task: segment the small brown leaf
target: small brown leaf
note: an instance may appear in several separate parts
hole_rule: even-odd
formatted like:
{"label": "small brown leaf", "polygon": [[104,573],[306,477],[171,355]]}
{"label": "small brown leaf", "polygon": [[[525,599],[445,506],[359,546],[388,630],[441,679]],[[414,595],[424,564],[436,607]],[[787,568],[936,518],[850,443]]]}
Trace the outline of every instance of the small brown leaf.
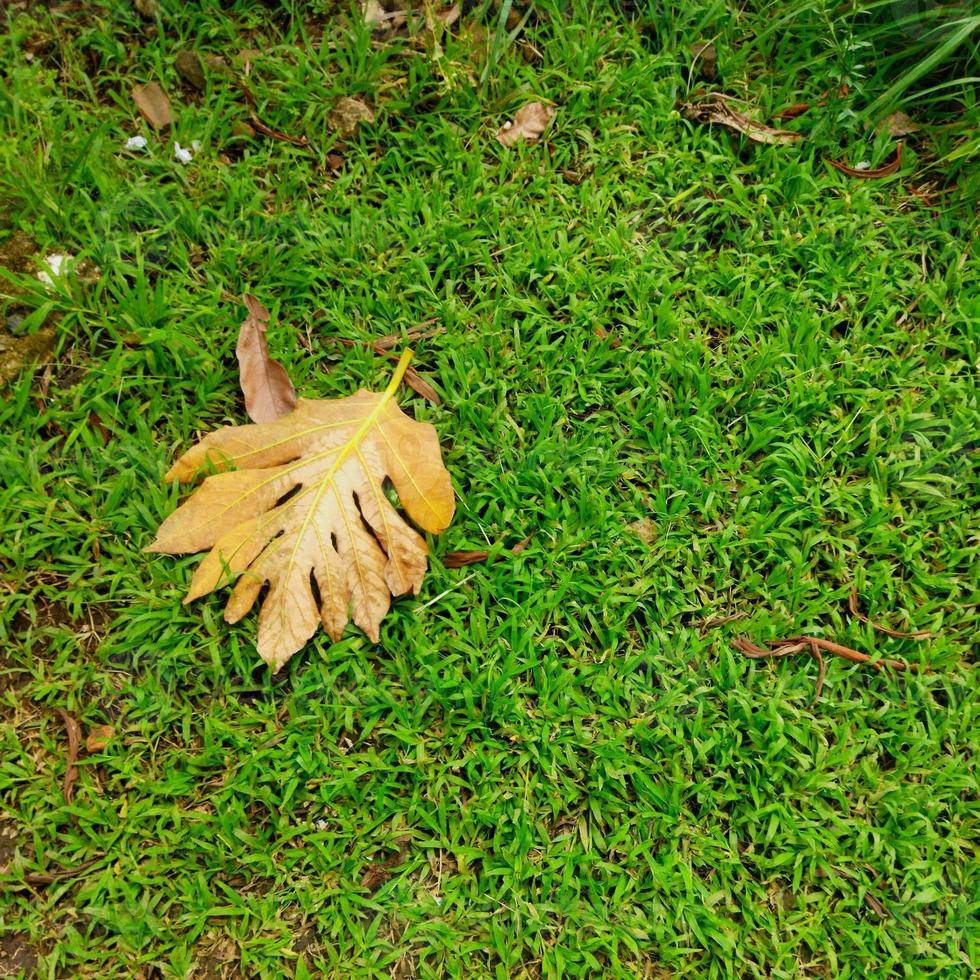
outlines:
{"label": "small brown leaf", "polygon": [[652,519],[644,518],[633,522],[629,525],[629,529],[645,544],[651,544],[657,539],[657,525]]}
{"label": "small brown leaf", "polygon": [[132,90],[132,96],[140,113],[152,128],[159,131],[171,126],[172,118],[169,100],[160,86],[155,82],[151,82],[145,85],[135,85]]}
{"label": "small brown leaf", "polygon": [[94,753],[104,750],[110,743],[115,735],[115,730],[114,726],[108,725],[97,725],[90,728],[85,744],[87,752]]}
{"label": "small brown leaf", "polygon": [[504,146],[510,148],[520,141],[537,142],[550,124],[556,113],[555,109],[538,102],[532,102],[522,107],[516,114],[513,122],[507,122],[498,131],[496,135],[497,140]]}
{"label": "small brown leaf", "polygon": [[718,124],[743,134],[753,141],[764,144],[783,144],[795,142],[802,138],[798,133],[773,128],[753,120],[746,115],[732,108],[729,97],[721,93],[711,93],[681,107],[685,117],[695,122],[706,124]]}
{"label": "small brown leaf", "polygon": [[717,75],[717,53],[715,44],[709,41],[698,41],[690,46],[692,59],[691,74],[697,72],[708,80],[714,80]]}
{"label": "small brown leaf", "polygon": [[236,350],[240,371],[240,383],[245,399],[246,412],[254,422],[271,422],[292,411],[297,403],[296,392],[285,370],[280,363],[270,358],[266,337],[269,313],[254,296],[246,295],[244,299],[249,314],[241,325]]}
{"label": "small brown leaf", "polygon": [[351,138],[355,133],[361,122],[372,123],[376,120],[373,113],[364,102],[358,99],[347,97],[341,97],[327,116],[331,126],[341,138]]}
{"label": "small brown leaf", "polygon": [[384,8],[378,0],[363,0],[362,5],[362,14],[364,22],[369,25],[378,25],[383,23],[389,18]]}
{"label": "small brown leaf", "polygon": [[906,136],[918,131],[920,127],[905,113],[901,111],[897,111],[884,119],[877,127],[878,132],[886,132],[891,136],[895,138]]}
{"label": "small brown leaf", "polygon": [[190,49],[183,49],[177,55],[175,61],[175,68],[178,73],[186,82],[199,91],[203,91],[206,87],[206,77],[203,64],[198,54]]}

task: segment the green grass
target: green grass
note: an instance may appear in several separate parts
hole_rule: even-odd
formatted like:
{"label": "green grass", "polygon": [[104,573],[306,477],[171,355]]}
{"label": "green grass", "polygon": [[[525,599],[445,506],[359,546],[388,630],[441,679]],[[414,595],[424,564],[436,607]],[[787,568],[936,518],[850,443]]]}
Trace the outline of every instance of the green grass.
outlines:
{"label": "green grass", "polygon": [[[976,628],[978,263],[971,235],[972,187],[950,184],[928,203],[914,193],[945,136],[910,142],[899,175],[858,182],[827,167],[826,156],[881,162],[893,152],[888,138],[838,126],[832,113],[792,123],[811,139],[771,148],[681,118],[688,50],[721,13],[670,15],[659,38],[600,7],[531,17],[522,36],[540,52],[501,42],[483,85],[468,13],[437,57],[404,39],[377,46],[363,27],[330,11],[202,2],[148,26],[123,2],[16,18],[0,43],[0,250],[16,230],[32,234],[41,253],[76,252],[101,271],[46,291],[26,273],[5,272],[6,312],[58,328],[46,395],[41,368],[13,379],[0,402],[0,712],[0,968],[47,976],[970,977],[977,949],[977,689],[970,662]],[[370,339],[436,317],[444,332],[417,344],[417,366],[445,398],[438,408],[403,390],[401,405],[437,426],[460,499],[455,523],[436,541],[422,595],[397,601],[376,647],[353,628],[334,646],[321,633],[274,678],[254,654],[255,617],[226,626],[220,596],[180,605],[195,559],[142,553],[181,495],[161,480],[174,455],[217,424],[244,421],[233,352],[245,289],[274,310],[269,343],[305,396],[337,397],[385,383],[391,364],[335,338]],[[210,54],[260,48],[249,78],[267,124],[312,138],[316,151],[231,135],[246,109],[219,75],[200,96],[180,86],[173,59],[189,43]],[[782,48],[723,61],[720,88],[745,94],[765,114],[824,93],[830,84]],[[758,642],[804,631],[932,668],[901,676],[833,660],[821,700],[811,707],[817,667],[807,656],[750,662],[730,647],[739,634]],[[132,155],[120,148],[138,124],[128,90],[157,78],[174,101],[175,133]],[[504,151],[492,137],[500,123],[533,96],[560,107],[547,144]],[[81,755],[73,803],[63,802],[67,736],[56,709],[117,730],[107,749]],[[326,116],[339,95],[366,98],[378,117],[344,148],[335,147]],[[451,571],[441,554],[534,536],[520,557]],[[886,638],[847,614],[852,585],[867,613],[896,627],[935,631],[923,644]],[[202,144],[189,166],[173,161],[171,139]],[[31,888],[25,876],[82,867],[76,875]],[[345,156],[339,177],[317,165],[328,151]],[[650,542],[631,524],[653,521]]]}

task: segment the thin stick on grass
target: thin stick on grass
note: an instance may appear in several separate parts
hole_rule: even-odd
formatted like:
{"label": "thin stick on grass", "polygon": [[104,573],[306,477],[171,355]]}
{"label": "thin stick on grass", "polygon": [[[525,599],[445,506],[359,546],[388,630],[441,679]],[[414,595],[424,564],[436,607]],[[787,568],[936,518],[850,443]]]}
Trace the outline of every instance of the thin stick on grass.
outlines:
{"label": "thin stick on grass", "polygon": [[860,612],[858,608],[858,594],[856,590],[852,590],[849,596],[849,609],[852,615],[860,621],[891,637],[910,639],[918,641],[930,638],[932,634],[928,631],[905,632],[892,629],[873,621]]}
{"label": "thin stick on grass", "polygon": [[68,748],[66,756],[66,771],[63,782],[62,789],[65,804],[70,805],[73,799],[74,785],[79,776],[79,771],[75,763],[79,754],[81,743],[81,729],[79,723],[63,709],[59,707],[56,709],[65,726],[68,738]]}
{"label": "thin stick on grass", "polygon": [[819,665],[819,670],[815,693],[811,705],[819,699],[826,673],[826,664],[822,656],[821,651],[855,662],[868,665],[879,671],[886,669],[898,671],[924,671],[929,668],[917,665],[911,665],[903,661],[886,658],[874,659],[864,653],[823,638],[802,636],[794,636],[782,640],[770,641],[767,648],[757,646],[745,637],[740,637],[733,641],[734,648],[748,657],[754,659],[765,659],[784,656],[806,651],[816,659]]}

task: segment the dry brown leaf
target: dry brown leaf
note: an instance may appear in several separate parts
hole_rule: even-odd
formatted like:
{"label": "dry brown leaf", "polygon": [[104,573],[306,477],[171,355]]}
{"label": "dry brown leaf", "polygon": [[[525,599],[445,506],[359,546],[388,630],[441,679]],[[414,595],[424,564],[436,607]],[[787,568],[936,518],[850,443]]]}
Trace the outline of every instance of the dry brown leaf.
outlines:
{"label": "dry brown leaf", "polygon": [[755,121],[732,108],[729,98],[721,93],[712,93],[701,98],[694,102],[683,105],[682,110],[687,119],[700,123],[721,125],[741,133],[756,142],[766,144],[784,144],[794,142],[801,139],[801,135],[794,132],[773,128]]}
{"label": "dry brown leaf", "polygon": [[375,25],[383,23],[388,19],[387,14],[384,8],[378,0],[363,0],[362,5],[362,14],[364,22],[369,25]]}
{"label": "dry brown leaf", "polygon": [[548,127],[556,114],[556,110],[539,102],[532,102],[522,107],[516,114],[513,122],[507,122],[498,131],[496,135],[497,140],[505,147],[513,147],[518,141],[536,142]]}
{"label": "dry brown leaf", "polygon": [[247,414],[255,422],[270,422],[292,411],[296,407],[297,397],[294,387],[282,365],[270,358],[266,338],[269,313],[254,296],[246,295],[244,299],[249,314],[241,325],[236,350],[240,373],[240,384],[244,395]]}
{"label": "dry brown leaf", "polygon": [[652,519],[647,518],[643,518],[633,522],[627,526],[644,544],[651,544],[656,540],[658,532],[657,525]]}
{"label": "dry brown leaf", "polygon": [[212,433],[178,459],[167,475],[168,481],[193,481],[210,469],[220,472],[205,479],[199,490],[162,524],[149,552],[188,553],[211,549],[195,571],[185,603],[237,580],[225,611],[226,621],[234,623],[248,613],[267,582],[270,588],[259,615],[257,652],[276,672],[312,637],[320,623],[333,640],[339,639],[350,617],[375,642],[392,596],[418,591],[427,566],[427,543],[388,501],[384,482],[390,479],[408,516],[425,531],[438,534],[450,523],[455,505],[450,478],[442,462],[436,428],[413,420],[399,410],[393,398],[412,355],[406,351],[384,393],[364,391],[336,401],[300,399],[294,412],[270,423],[225,427]]}
{"label": "dry brown leaf", "polygon": [[194,51],[190,49],[181,49],[175,59],[175,68],[179,75],[189,84],[198,91],[202,91],[206,88],[207,78],[200,56]]}
{"label": "dry brown leaf", "polygon": [[877,128],[878,132],[886,132],[891,136],[896,138],[909,135],[917,132],[920,128],[907,114],[901,111],[896,111],[880,122]]}
{"label": "dry brown leaf", "polygon": [[114,726],[108,725],[97,725],[90,728],[85,744],[87,752],[92,753],[98,752],[104,750],[110,743],[115,735],[115,730]]}
{"label": "dry brown leaf", "polygon": [[327,116],[331,127],[343,138],[349,138],[353,136],[361,122],[373,123],[375,119],[374,114],[362,100],[346,97],[341,97]]}
{"label": "dry brown leaf", "polygon": [[169,100],[157,82],[151,82],[145,85],[135,85],[132,90],[132,96],[139,112],[151,127],[156,130],[164,130],[172,124],[172,118]]}

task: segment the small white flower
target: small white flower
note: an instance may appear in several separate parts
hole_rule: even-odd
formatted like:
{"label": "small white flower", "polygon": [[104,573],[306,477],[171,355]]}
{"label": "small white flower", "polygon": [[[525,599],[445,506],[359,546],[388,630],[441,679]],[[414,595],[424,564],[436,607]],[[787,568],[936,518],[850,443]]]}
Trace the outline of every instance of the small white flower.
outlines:
{"label": "small white flower", "polygon": [[175,159],[183,164],[187,164],[191,162],[193,158],[192,153],[189,149],[181,147],[180,143],[176,141],[174,143],[174,155]]}
{"label": "small white flower", "polygon": [[136,135],[128,139],[124,145],[124,149],[132,151],[145,149],[147,145],[147,138],[141,135]]}
{"label": "small white flower", "polygon": [[54,276],[59,278],[65,275],[68,270],[68,264],[74,260],[74,256],[70,254],[62,254],[55,253],[45,257],[45,262],[51,271],[42,270],[37,273],[38,279],[44,284],[50,286],[54,286]]}
{"label": "small white flower", "polygon": [[315,829],[319,831],[326,831],[330,825],[328,821],[324,819],[317,819],[314,823]]}
{"label": "small white flower", "polygon": [[868,170],[871,168],[871,162],[866,160],[858,162],[853,169],[861,171]]}

